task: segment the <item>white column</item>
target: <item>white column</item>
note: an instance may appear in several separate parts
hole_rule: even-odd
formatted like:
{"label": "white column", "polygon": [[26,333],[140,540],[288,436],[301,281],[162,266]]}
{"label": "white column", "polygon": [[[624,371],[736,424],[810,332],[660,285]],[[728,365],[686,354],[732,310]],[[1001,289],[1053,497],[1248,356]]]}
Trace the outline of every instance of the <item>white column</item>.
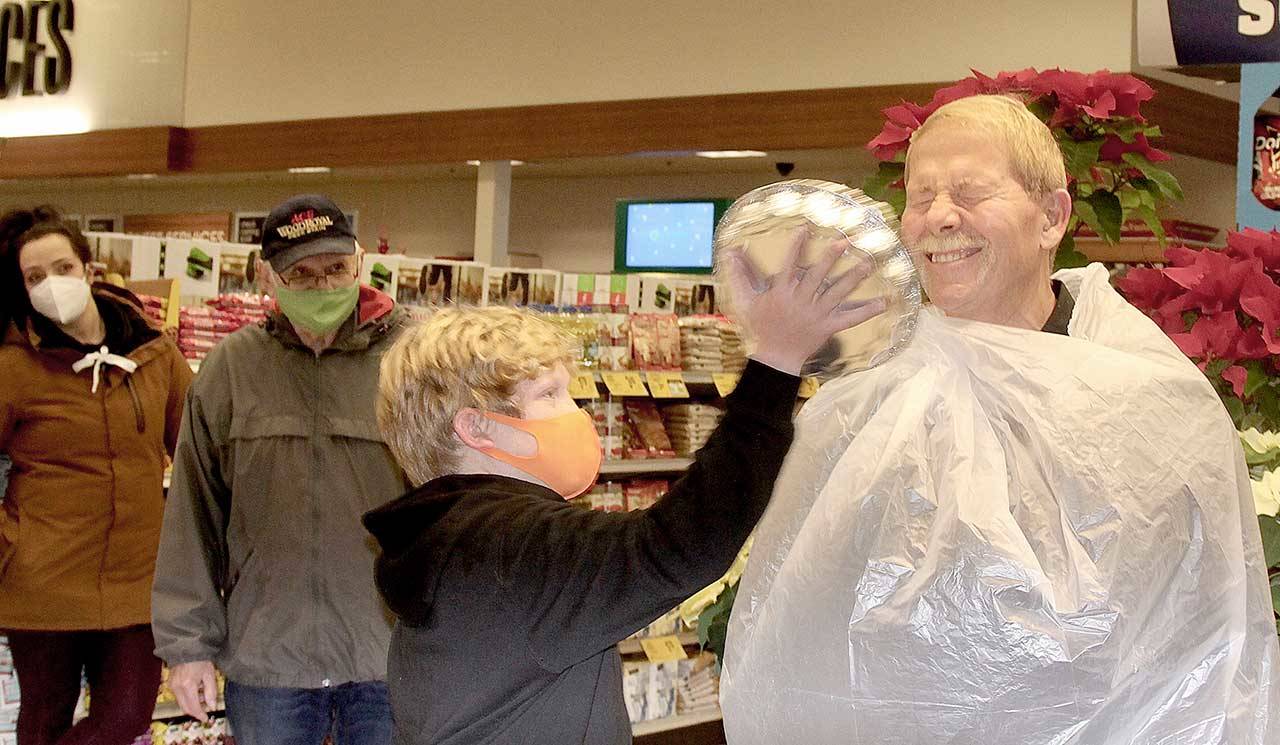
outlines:
{"label": "white column", "polygon": [[474,254],[475,260],[495,266],[505,266],[509,265],[508,252],[512,163],[509,161],[483,161],[478,168]]}

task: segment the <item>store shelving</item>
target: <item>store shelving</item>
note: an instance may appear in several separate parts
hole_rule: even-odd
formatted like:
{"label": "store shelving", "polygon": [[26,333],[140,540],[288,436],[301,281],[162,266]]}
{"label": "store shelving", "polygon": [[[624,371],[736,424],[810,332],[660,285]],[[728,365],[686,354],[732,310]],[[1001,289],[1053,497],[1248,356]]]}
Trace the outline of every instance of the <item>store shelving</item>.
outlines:
{"label": "store shelving", "polygon": [[693,463],[692,459],[686,458],[665,459],[605,460],[601,467],[600,474],[604,476],[680,473],[688,469]]}
{"label": "store shelving", "polygon": [[[180,718],[187,716],[176,702],[169,701],[156,704],[152,719],[153,721]],[[209,716],[221,716],[224,712],[226,706],[220,698],[214,711],[209,712]]]}
{"label": "store shelving", "polygon": [[[640,640],[635,638],[625,640],[618,645],[619,653],[623,655],[638,654],[642,652]],[[682,632],[676,635],[680,643],[684,646],[696,646],[699,642],[696,632]]]}
{"label": "store shelving", "polygon": [[711,711],[679,715],[632,724],[633,737],[639,737],[715,722],[722,721],[722,715],[718,708]]}

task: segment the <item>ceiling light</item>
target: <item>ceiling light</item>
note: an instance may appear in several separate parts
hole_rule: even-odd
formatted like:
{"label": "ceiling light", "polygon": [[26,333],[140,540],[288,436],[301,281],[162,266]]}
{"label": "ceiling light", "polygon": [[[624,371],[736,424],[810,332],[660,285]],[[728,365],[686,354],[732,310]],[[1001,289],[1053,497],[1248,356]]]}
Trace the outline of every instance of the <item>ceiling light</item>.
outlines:
{"label": "ceiling light", "polygon": [[153,180],[158,178],[158,175],[154,173],[136,173],[132,174],[127,174],[126,177],[129,180]]}
{"label": "ceiling light", "polygon": [[[481,165],[481,160],[469,160],[465,162],[470,166],[477,167]],[[525,165],[525,162],[520,160],[513,160],[509,161],[512,166],[520,166]]]}
{"label": "ceiling light", "polygon": [[755,150],[721,150],[719,151],[699,151],[694,154],[699,157],[716,159],[735,158],[744,158],[763,157],[768,156],[766,152]]}
{"label": "ceiling light", "polygon": [[330,173],[332,169],[326,166],[304,166],[302,167],[292,167],[288,169],[288,172],[292,174],[315,174]]}

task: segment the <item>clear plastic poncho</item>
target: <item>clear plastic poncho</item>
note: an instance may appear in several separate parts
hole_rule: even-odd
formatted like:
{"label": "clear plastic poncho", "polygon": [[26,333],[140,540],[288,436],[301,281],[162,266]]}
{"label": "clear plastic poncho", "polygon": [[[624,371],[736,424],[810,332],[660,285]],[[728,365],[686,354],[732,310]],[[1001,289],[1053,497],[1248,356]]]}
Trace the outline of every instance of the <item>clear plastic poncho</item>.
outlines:
{"label": "clear plastic poncho", "polygon": [[1209,383],[1153,323],[1113,292],[1101,265],[1057,274],[1077,300],[1068,338],[923,313],[913,345],[882,366],[827,383],[799,415],[797,439],[758,532],[730,625],[721,696],[728,744],[970,745],[1278,745],[1277,639],[1249,482],[1237,435]]}

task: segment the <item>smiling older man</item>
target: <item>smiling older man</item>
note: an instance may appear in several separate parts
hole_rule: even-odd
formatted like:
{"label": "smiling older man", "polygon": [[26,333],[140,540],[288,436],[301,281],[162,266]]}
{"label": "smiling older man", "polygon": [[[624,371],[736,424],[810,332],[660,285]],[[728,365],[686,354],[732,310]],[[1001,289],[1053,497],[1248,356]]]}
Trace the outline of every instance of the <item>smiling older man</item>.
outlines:
{"label": "smiling older man", "polygon": [[917,132],[907,155],[903,232],[935,308],[922,316],[913,345],[879,368],[830,382],[806,407],[797,423],[797,438],[758,533],[731,622],[722,694],[728,742],[1033,745],[1259,744],[1280,742],[1277,647],[1248,478],[1234,428],[1208,382],[1156,326],[1112,291],[1102,266],[1051,274],[1053,257],[1071,216],[1062,157],[1049,130],[1014,99],[979,95],[941,107]]}

